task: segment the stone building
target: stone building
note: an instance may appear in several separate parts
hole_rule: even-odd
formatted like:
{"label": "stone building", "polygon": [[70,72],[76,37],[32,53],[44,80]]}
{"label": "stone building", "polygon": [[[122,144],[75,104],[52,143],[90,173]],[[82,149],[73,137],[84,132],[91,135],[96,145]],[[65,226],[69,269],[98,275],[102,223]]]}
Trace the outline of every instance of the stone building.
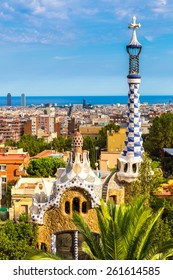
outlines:
{"label": "stone building", "polygon": [[[70,155],[70,156],[66,169],[59,169],[56,175],[58,176],[54,183],[47,181],[46,186],[41,188],[39,186],[35,188],[32,200],[31,213],[31,219],[39,225],[39,248],[47,248],[47,250],[58,253],[64,257],[68,257],[76,259],[81,259],[85,258],[80,246],[82,241],[81,237],[72,221],[72,217],[73,211],[78,211],[88,224],[94,233],[98,234],[98,228],[95,207],[99,207],[101,198],[105,200],[112,199],[114,200],[116,204],[121,204],[124,200],[124,190],[123,185],[116,180],[116,174],[111,174],[111,178],[107,177],[104,180],[100,178],[98,170],[93,171],[90,166],[89,155],[89,151],[82,151],[83,141],[83,137],[79,132],[75,132],[73,136],[73,150]],[[42,199],[40,198],[42,193]]]}

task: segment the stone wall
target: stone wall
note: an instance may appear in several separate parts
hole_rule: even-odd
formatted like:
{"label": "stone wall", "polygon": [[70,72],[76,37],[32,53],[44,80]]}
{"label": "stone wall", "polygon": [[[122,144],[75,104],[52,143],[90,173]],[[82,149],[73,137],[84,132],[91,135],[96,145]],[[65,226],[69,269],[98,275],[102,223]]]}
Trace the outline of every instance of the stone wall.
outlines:
{"label": "stone wall", "polygon": [[[93,232],[98,232],[98,229],[96,213],[95,209],[91,209],[91,202],[89,197],[87,193],[79,189],[71,189],[71,188],[63,193],[61,200],[60,205],[58,208],[54,207],[51,208],[45,212],[43,220],[43,225],[39,227],[39,237],[38,244],[40,248],[41,244],[41,243],[45,243],[48,250],[49,252],[50,250],[50,235],[53,233],[69,230],[75,230],[76,228],[72,220],[73,209],[72,208],[73,199],[78,197],[79,201],[79,212],[84,219],[90,227]],[[65,203],[67,200],[70,204],[70,212],[68,215],[65,211]],[[82,212],[82,202],[86,202],[87,208],[86,214]]]}

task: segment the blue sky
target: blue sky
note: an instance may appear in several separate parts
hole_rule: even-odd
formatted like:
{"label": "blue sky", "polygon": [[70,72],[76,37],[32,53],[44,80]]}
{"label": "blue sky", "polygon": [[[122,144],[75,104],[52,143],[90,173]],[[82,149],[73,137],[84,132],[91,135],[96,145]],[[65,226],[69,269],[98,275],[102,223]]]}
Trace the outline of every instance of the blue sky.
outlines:
{"label": "blue sky", "polygon": [[128,56],[125,49],[131,38],[131,31],[127,27],[134,15],[137,17],[137,22],[141,22],[141,27],[138,31],[138,39],[143,48],[140,58],[140,73],[142,77],[142,82],[140,88],[141,95],[173,94],[173,0],[167,0],[61,0],[12,0],[6,1],[0,0],[0,93],[3,97],[9,92],[13,95],[19,95],[23,92],[28,95],[126,95],[128,91],[128,86],[126,77],[128,73]]}

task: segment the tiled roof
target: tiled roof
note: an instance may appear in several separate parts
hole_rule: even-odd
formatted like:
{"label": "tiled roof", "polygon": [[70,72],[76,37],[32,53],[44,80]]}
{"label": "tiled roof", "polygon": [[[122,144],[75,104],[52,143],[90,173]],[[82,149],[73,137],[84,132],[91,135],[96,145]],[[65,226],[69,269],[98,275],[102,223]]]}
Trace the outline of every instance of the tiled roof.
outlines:
{"label": "tiled roof", "polygon": [[3,160],[3,161],[14,160],[22,160],[24,159],[29,155],[25,153],[23,154],[12,154],[0,153],[0,161]]}

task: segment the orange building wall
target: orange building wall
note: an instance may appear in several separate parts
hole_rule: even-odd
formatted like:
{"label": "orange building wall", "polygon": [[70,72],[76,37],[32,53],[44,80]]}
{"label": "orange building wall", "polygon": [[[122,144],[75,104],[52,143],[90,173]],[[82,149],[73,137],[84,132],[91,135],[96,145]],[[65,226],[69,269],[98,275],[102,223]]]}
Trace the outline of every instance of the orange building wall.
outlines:
{"label": "orange building wall", "polygon": [[21,166],[26,167],[27,167],[29,163],[30,157],[28,153],[27,153],[23,155],[22,156],[17,154],[15,155],[9,155],[1,154],[0,157],[0,164],[5,164],[6,166],[6,170],[4,171],[0,171],[0,176],[6,176],[6,182],[9,183],[15,181],[19,178],[20,175],[24,174],[24,171],[20,171],[21,167],[20,169]]}

